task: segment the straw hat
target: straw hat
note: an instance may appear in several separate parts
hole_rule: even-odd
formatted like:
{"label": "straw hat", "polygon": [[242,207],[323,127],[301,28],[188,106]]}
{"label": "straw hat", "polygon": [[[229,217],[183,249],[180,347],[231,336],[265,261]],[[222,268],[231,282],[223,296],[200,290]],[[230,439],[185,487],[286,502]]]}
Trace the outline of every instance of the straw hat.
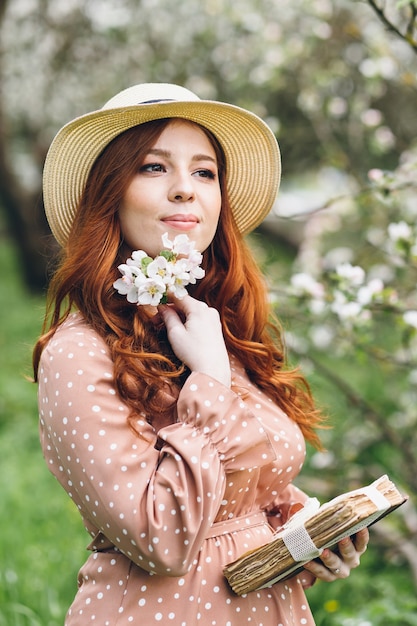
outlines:
{"label": "straw hat", "polygon": [[104,148],[117,136],[129,128],[153,120],[164,118],[181,118],[195,122],[211,131],[222,146],[226,159],[226,179],[230,202],[238,228],[245,235],[261,223],[271,209],[279,187],[281,168],[278,144],[270,128],[255,114],[234,105],[214,101],[202,100],[189,90],[177,85],[158,83],[147,83],[133,86],[117,94],[100,109],[77,118],[65,125],[56,135],[49,149],[44,167],[43,184],[45,210],[52,232],[59,243],[64,246],[68,238],[77,207],[93,164]]}

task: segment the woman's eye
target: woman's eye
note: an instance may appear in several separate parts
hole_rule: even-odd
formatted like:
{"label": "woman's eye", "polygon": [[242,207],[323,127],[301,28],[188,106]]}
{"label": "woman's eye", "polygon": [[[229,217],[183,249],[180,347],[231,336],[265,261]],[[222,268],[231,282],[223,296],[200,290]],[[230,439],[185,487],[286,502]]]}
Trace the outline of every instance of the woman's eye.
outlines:
{"label": "woman's eye", "polygon": [[140,169],[140,172],[160,172],[164,170],[163,166],[161,164],[157,163],[148,163],[143,165],[142,165]]}
{"label": "woman's eye", "polygon": [[201,169],[196,172],[197,175],[201,177],[206,178],[213,180],[217,177],[216,176],[214,172],[208,169]]}

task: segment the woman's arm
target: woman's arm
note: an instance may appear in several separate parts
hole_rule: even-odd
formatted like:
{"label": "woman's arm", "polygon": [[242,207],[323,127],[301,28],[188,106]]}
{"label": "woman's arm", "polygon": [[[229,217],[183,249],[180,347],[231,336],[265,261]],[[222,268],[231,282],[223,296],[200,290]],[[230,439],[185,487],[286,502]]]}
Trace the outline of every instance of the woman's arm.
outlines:
{"label": "woman's arm", "polygon": [[112,364],[105,344],[90,329],[70,326],[58,332],[43,352],[41,363],[39,395],[43,449],[49,467],[75,502],[84,518],[140,567],[157,574],[177,576],[187,571],[201,546],[207,531],[215,519],[224,491],[226,470],[251,466],[255,457],[260,465],[269,463],[275,456],[268,438],[257,419],[245,406],[237,395],[226,386],[205,374],[193,373],[186,382],[177,402],[178,422],[159,430],[158,437],[162,444],[156,448],[156,433],[144,418],[137,418],[138,437],[127,425],[128,409],[119,398],[114,388]]}

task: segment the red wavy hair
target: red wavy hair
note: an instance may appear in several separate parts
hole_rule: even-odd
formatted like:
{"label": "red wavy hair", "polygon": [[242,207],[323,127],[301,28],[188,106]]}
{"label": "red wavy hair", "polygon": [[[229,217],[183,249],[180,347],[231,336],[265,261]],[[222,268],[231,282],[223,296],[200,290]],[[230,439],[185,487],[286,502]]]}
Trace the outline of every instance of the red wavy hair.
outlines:
{"label": "red wavy hair", "polygon": [[[130,408],[129,423],[133,429],[139,413],[156,423],[174,414],[174,400],[170,406],[161,401],[161,393],[169,389],[175,396],[189,372],[178,360],[170,347],[163,324],[155,325],[144,307],[131,305],[114,291],[113,282],[120,276],[117,267],[129,254],[124,245],[118,217],[118,212],[127,187],[143,162],[144,157],[171,120],[166,119],[149,122],[125,131],[106,147],[93,166],[77,212],[69,238],[49,287],[43,333],[35,345],[33,356],[34,377],[36,382],[40,357],[46,344],[75,307],[103,338],[109,347],[113,361],[115,382],[119,394]],[[307,382],[297,370],[286,370],[282,335],[279,324],[271,315],[265,281],[235,224],[225,185],[225,159],[218,141],[203,127],[216,152],[222,196],[222,207],[217,232],[203,259],[206,276],[189,290],[192,296],[219,310],[227,348],[244,366],[252,382],[267,393],[300,427],[306,439],[318,448],[320,444],[316,431],[321,422],[321,414],[315,407]]]}

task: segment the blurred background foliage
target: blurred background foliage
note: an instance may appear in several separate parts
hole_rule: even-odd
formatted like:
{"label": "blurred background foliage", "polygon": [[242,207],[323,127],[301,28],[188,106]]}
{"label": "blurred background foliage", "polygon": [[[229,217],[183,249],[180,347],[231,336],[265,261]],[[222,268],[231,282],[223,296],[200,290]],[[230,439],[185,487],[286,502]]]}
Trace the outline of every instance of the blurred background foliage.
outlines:
{"label": "blurred background foliage", "polygon": [[44,219],[41,192],[42,165],[53,134],[68,120],[101,106],[112,94],[136,82],[178,82],[207,98],[225,100],[254,110],[269,123],[279,139],[283,158],[283,183],[275,209],[249,240],[269,281],[272,301],[286,332],[290,362],[301,364],[332,428],[322,433],[326,452],[310,451],[299,485],[322,500],[370,481],[386,471],[410,497],[410,503],[372,529],[372,544],[360,567],[345,582],[315,585],[308,593],[319,626],[417,625],[417,514],[415,496],[417,489],[417,230],[417,114],[417,3],[413,0],[188,0],[163,0],[0,0],[0,251],[2,274],[0,285],[0,492],[0,626],[58,626],[75,592],[76,573],[83,560],[86,538],[76,511],[44,467],[37,439],[36,389],[24,378],[30,375],[30,349],[40,329],[49,264],[56,249]]}

